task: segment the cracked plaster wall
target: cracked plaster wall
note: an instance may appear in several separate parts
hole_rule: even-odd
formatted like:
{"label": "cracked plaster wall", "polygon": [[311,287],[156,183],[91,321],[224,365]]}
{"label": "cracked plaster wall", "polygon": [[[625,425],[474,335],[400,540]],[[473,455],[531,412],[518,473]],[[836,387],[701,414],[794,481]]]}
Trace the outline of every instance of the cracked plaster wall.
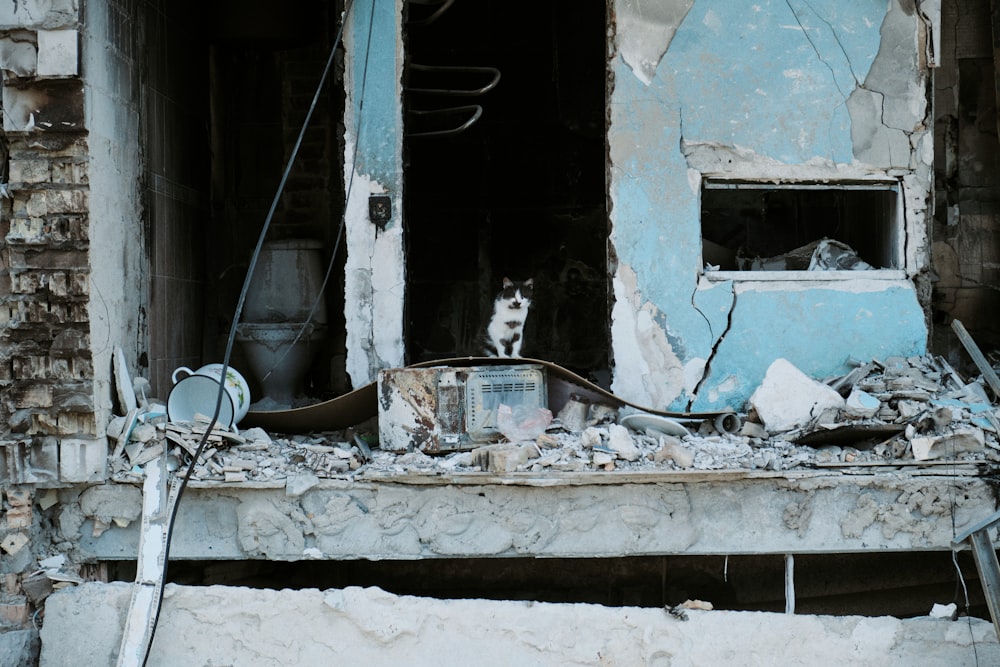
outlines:
{"label": "cracked plaster wall", "polygon": [[[926,124],[926,25],[910,0],[822,3],[793,0],[747,3],[734,0],[680,0],[656,3],[616,0],[616,54],[611,63],[614,81],[609,113],[610,186],[615,304],[611,322],[615,371],[613,390],[627,400],[662,408],[699,409],[744,404],[772,360],[782,356],[816,377],[844,373],[848,359],[921,354],[926,350],[927,326],[918,280],[927,263],[926,221],[933,155],[932,138]],[[700,182],[708,176],[770,180],[901,178],[905,220],[900,242],[907,278],[902,280],[770,281],[713,282],[701,276]]]}

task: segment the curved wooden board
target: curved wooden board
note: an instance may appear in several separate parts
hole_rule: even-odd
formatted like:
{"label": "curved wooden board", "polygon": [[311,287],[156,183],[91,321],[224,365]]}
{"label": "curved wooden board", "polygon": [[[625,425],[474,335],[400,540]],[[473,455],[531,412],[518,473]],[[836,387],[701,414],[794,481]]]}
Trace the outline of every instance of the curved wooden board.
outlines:
{"label": "curved wooden board", "polygon": [[[250,411],[239,424],[240,428],[257,427],[280,433],[303,433],[317,431],[338,430],[357,425],[378,416],[376,382],[372,382],[343,395],[314,405],[279,411]],[[603,403],[619,408],[627,406],[643,412],[683,420],[697,420],[710,419],[727,414],[735,414],[735,410],[724,410],[708,412],[670,412],[642,406],[623,400],[607,390],[552,362],[528,358],[508,359],[489,357],[459,357],[423,362],[407,366],[407,368],[429,368],[439,366],[455,367],[528,364],[541,365],[546,369],[549,409],[556,415],[574,393],[592,402]]]}

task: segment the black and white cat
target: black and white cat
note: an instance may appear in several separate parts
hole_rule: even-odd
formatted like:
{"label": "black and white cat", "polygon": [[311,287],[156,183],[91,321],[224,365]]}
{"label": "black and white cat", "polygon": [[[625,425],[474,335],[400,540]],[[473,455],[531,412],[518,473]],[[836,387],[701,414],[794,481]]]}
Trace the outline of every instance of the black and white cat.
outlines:
{"label": "black and white cat", "polygon": [[503,287],[494,300],[492,312],[481,335],[482,354],[489,357],[516,358],[521,356],[525,323],[532,298],[533,280],[513,281],[505,277],[503,281]]}

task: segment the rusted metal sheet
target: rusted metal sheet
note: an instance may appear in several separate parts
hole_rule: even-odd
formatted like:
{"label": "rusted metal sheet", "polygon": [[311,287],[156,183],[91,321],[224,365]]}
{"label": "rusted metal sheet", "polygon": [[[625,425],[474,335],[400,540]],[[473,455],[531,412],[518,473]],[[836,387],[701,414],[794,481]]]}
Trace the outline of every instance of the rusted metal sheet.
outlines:
{"label": "rusted metal sheet", "polygon": [[378,402],[380,447],[387,450],[404,451],[416,450],[431,453],[470,449],[482,443],[498,440],[501,436],[496,426],[497,409],[502,404],[514,407],[547,408],[546,370],[538,364],[514,364],[505,366],[408,368],[384,369],[378,376]]}

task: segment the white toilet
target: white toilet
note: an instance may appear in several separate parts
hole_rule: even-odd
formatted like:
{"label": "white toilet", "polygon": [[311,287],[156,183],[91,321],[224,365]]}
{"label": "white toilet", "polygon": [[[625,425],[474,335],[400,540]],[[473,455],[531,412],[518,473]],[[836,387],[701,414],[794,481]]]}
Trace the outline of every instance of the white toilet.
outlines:
{"label": "white toilet", "polygon": [[321,242],[308,239],[289,239],[266,242],[261,249],[244,305],[243,316],[236,329],[236,341],[240,343],[254,377],[261,387],[263,408],[269,410],[293,407],[293,402],[303,394],[303,381],[325,337],[327,318],[325,301],[321,298],[310,320],[309,314],[320,291],[325,273]]}

